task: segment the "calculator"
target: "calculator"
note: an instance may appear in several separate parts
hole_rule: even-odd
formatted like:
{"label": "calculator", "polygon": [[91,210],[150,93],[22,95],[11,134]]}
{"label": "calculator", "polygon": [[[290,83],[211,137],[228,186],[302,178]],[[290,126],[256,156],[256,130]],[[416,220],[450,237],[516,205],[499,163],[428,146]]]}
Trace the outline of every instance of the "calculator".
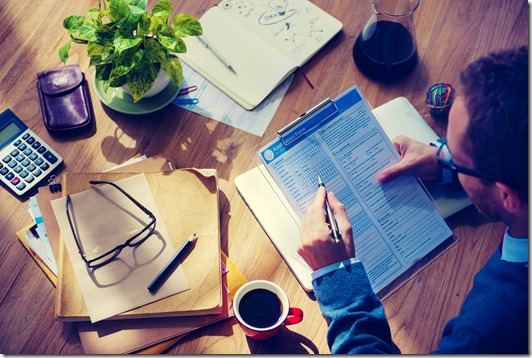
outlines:
{"label": "calculator", "polygon": [[11,191],[20,196],[26,193],[49,174],[63,162],[63,158],[48,145],[30,129],[9,109],[0,114],[0,179]]}

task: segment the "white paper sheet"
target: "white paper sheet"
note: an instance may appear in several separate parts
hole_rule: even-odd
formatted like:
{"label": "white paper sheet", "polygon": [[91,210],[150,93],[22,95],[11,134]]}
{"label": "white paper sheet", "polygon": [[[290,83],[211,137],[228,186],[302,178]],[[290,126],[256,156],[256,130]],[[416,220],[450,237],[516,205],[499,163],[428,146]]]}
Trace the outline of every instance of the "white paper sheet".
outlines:
{"label": "white paper sheet", "polygon": [[[181,88],[193,86],[198,86],[197,90],[183,96],[179,96],[174,100],[173,104],[196,113],[261,137],[265,132],[274,115],[291,83],[293,75],[290,76],[273,91],[261,104],[251,111],[246,110],[230,98],[187,65],[182,62],[183,70],[183,83]],[[182,100],[187,100],[196,98],[200,101],[196,104],[184,104]]]}
{"label": "white paper sheet", "polygon": [[[153,213],[157,219],[154,234],[136,248],[125,247],[116,259],[104,266],[96,269],[89,269],[79,254],[65,211],[66,197],[51,201],[58,224],[78,281],[88,312],[93,323],[189,289],[191,288],[180,265],[154,295],[146,288],[160,271],[169,261],[175,252],[164,223],[144,173],[115,182],[123,189]],[[89,259],[124,242],[148,222],[147,216],[141,211],[124,195],[109,185],[102,185],[93,189],[71,195],[72,205],[71,216],[75,221],[78,236]]]}

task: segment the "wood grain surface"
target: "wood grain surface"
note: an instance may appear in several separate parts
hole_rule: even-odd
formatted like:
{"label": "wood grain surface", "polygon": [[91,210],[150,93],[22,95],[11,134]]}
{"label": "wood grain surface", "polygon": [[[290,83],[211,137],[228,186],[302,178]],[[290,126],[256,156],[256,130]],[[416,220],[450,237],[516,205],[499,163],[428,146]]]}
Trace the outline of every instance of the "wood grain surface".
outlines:
{"label": "wood grain surface", "polygon": [[[351,56],[353,43],[370,15],[371,0],[316,0],[312,1],[344,23],[343,30],[302,68],[315,88],[311,88],[300,74],[296,76],[265,134],[261,138],[171,105],[155,113],[137,116],[121,114],[106,107],[98,100],[93,85],[94,68],[90,67],[85,47],[73,45],[67,64],[79,64],[89,81],[96,121],[95,131],[81,136],[68,138],[52,137],[43,126],[36,86],[36,72],[61,66],[57,51],[69,38],[62,26],[63,18],[71,14],[86,14],[88,7],[97,7],[97,0],[72,1],[56,0],[2,0],[0,6],[0,111],[10,108],[34,131],[64,157],[65,164],[59,172],[100,172],[123,162],[138,153],[167,156],[179,167],[215,168],[218,172],[220,189],[220,211],[222,248],[248,279],[266,279],[274,281],[286,290],[292,305],[304,309],[305,317],[302,323],[288,327],[269,341],[258,342],[247,339],[233,318],[193,332],[166,351],[173,354],[298,353],[329,353],[326,338],[327,325],[314,298],[304,292],[237,192],[233,182],[235,177],[255,166],[254,148],[305,110],[354,81],[372,106],[376,107],[399,96],[407,97],[439,135],[445,135],[446,121],[431,116],[424,102],[426,89],[437,81],[458,84],[460,70],[469,62],[494,50],[522,45],[528,42],[528,3],[522,0],[423,0],[414,18],[420,60],[413,73],[403,80],[388,84],[382,84],[369,80],[358,71]],[[436,348],[445,323],[457,314],[472,284],[472,277],[485,263],[497,246],[504,224],[481,217],[473,206],[449,220],[459,242],[384,300],[394,340],[404,353],[427,353]],[[54,321],[55,289],[17,239],[14,233],[31,222],[27,209],[27,198],[20,200],[2,187],[0,191],[0,229],[2,244],[0,252],[0,354],[79,354],[83,352],[74,324]],[[170,0],[178,11],[200,16],[218,0]]]}

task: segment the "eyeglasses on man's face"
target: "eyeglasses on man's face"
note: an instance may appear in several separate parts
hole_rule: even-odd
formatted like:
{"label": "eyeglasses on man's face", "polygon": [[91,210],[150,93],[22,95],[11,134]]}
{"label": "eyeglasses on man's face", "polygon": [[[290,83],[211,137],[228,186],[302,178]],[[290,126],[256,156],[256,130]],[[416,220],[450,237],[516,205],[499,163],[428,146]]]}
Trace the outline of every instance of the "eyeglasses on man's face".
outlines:
{"label": "eyeglasses on man's face", "polygon": [[94,258],[87,258],[79,237],[76,234],[70,212],[69,207],[72,206],[72,200],[68,194],[66,198],[66,215],[79,253],[86,264],[88,268],[97,268],[106,265],[117,257],[125,247],[135,247],[140,245],[148,239],[154,232],[156,225],[156,218],[151,211],[150,211],[124,190],[114,183],[106,181],[93,180],[88,182],[92,184],[107,184],[117,189],[129,199],[141,210],[148,216],[149,222],[139,231],[122,244],[118,245],[114,248]]}
{"label": "eyeglasses on man's face", "polygon": [[436,155],[437,160],[440,167],[459,173],[483,179],[490,181],[497,181],[490,175],[477,170],[456,164],[453,160],[447,160],[441,157],[440,154],[445,147],[448,151],[447,141],[446,137],[437,140],[440,144],[437,150]]}

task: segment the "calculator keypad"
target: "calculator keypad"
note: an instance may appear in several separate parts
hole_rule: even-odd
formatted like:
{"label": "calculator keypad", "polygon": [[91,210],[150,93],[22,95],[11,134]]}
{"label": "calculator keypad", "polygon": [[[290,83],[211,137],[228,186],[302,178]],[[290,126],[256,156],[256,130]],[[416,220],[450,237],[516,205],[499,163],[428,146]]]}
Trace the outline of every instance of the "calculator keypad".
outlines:
{"label": "calculator keypad", "polygon": [[0,151],[0,180],[18,195],[22,195],[36,185],[40,180],[44,178],[54,169],[62,163],[62,157],[51,148],[30,129],[26,129],[19,137]]}

